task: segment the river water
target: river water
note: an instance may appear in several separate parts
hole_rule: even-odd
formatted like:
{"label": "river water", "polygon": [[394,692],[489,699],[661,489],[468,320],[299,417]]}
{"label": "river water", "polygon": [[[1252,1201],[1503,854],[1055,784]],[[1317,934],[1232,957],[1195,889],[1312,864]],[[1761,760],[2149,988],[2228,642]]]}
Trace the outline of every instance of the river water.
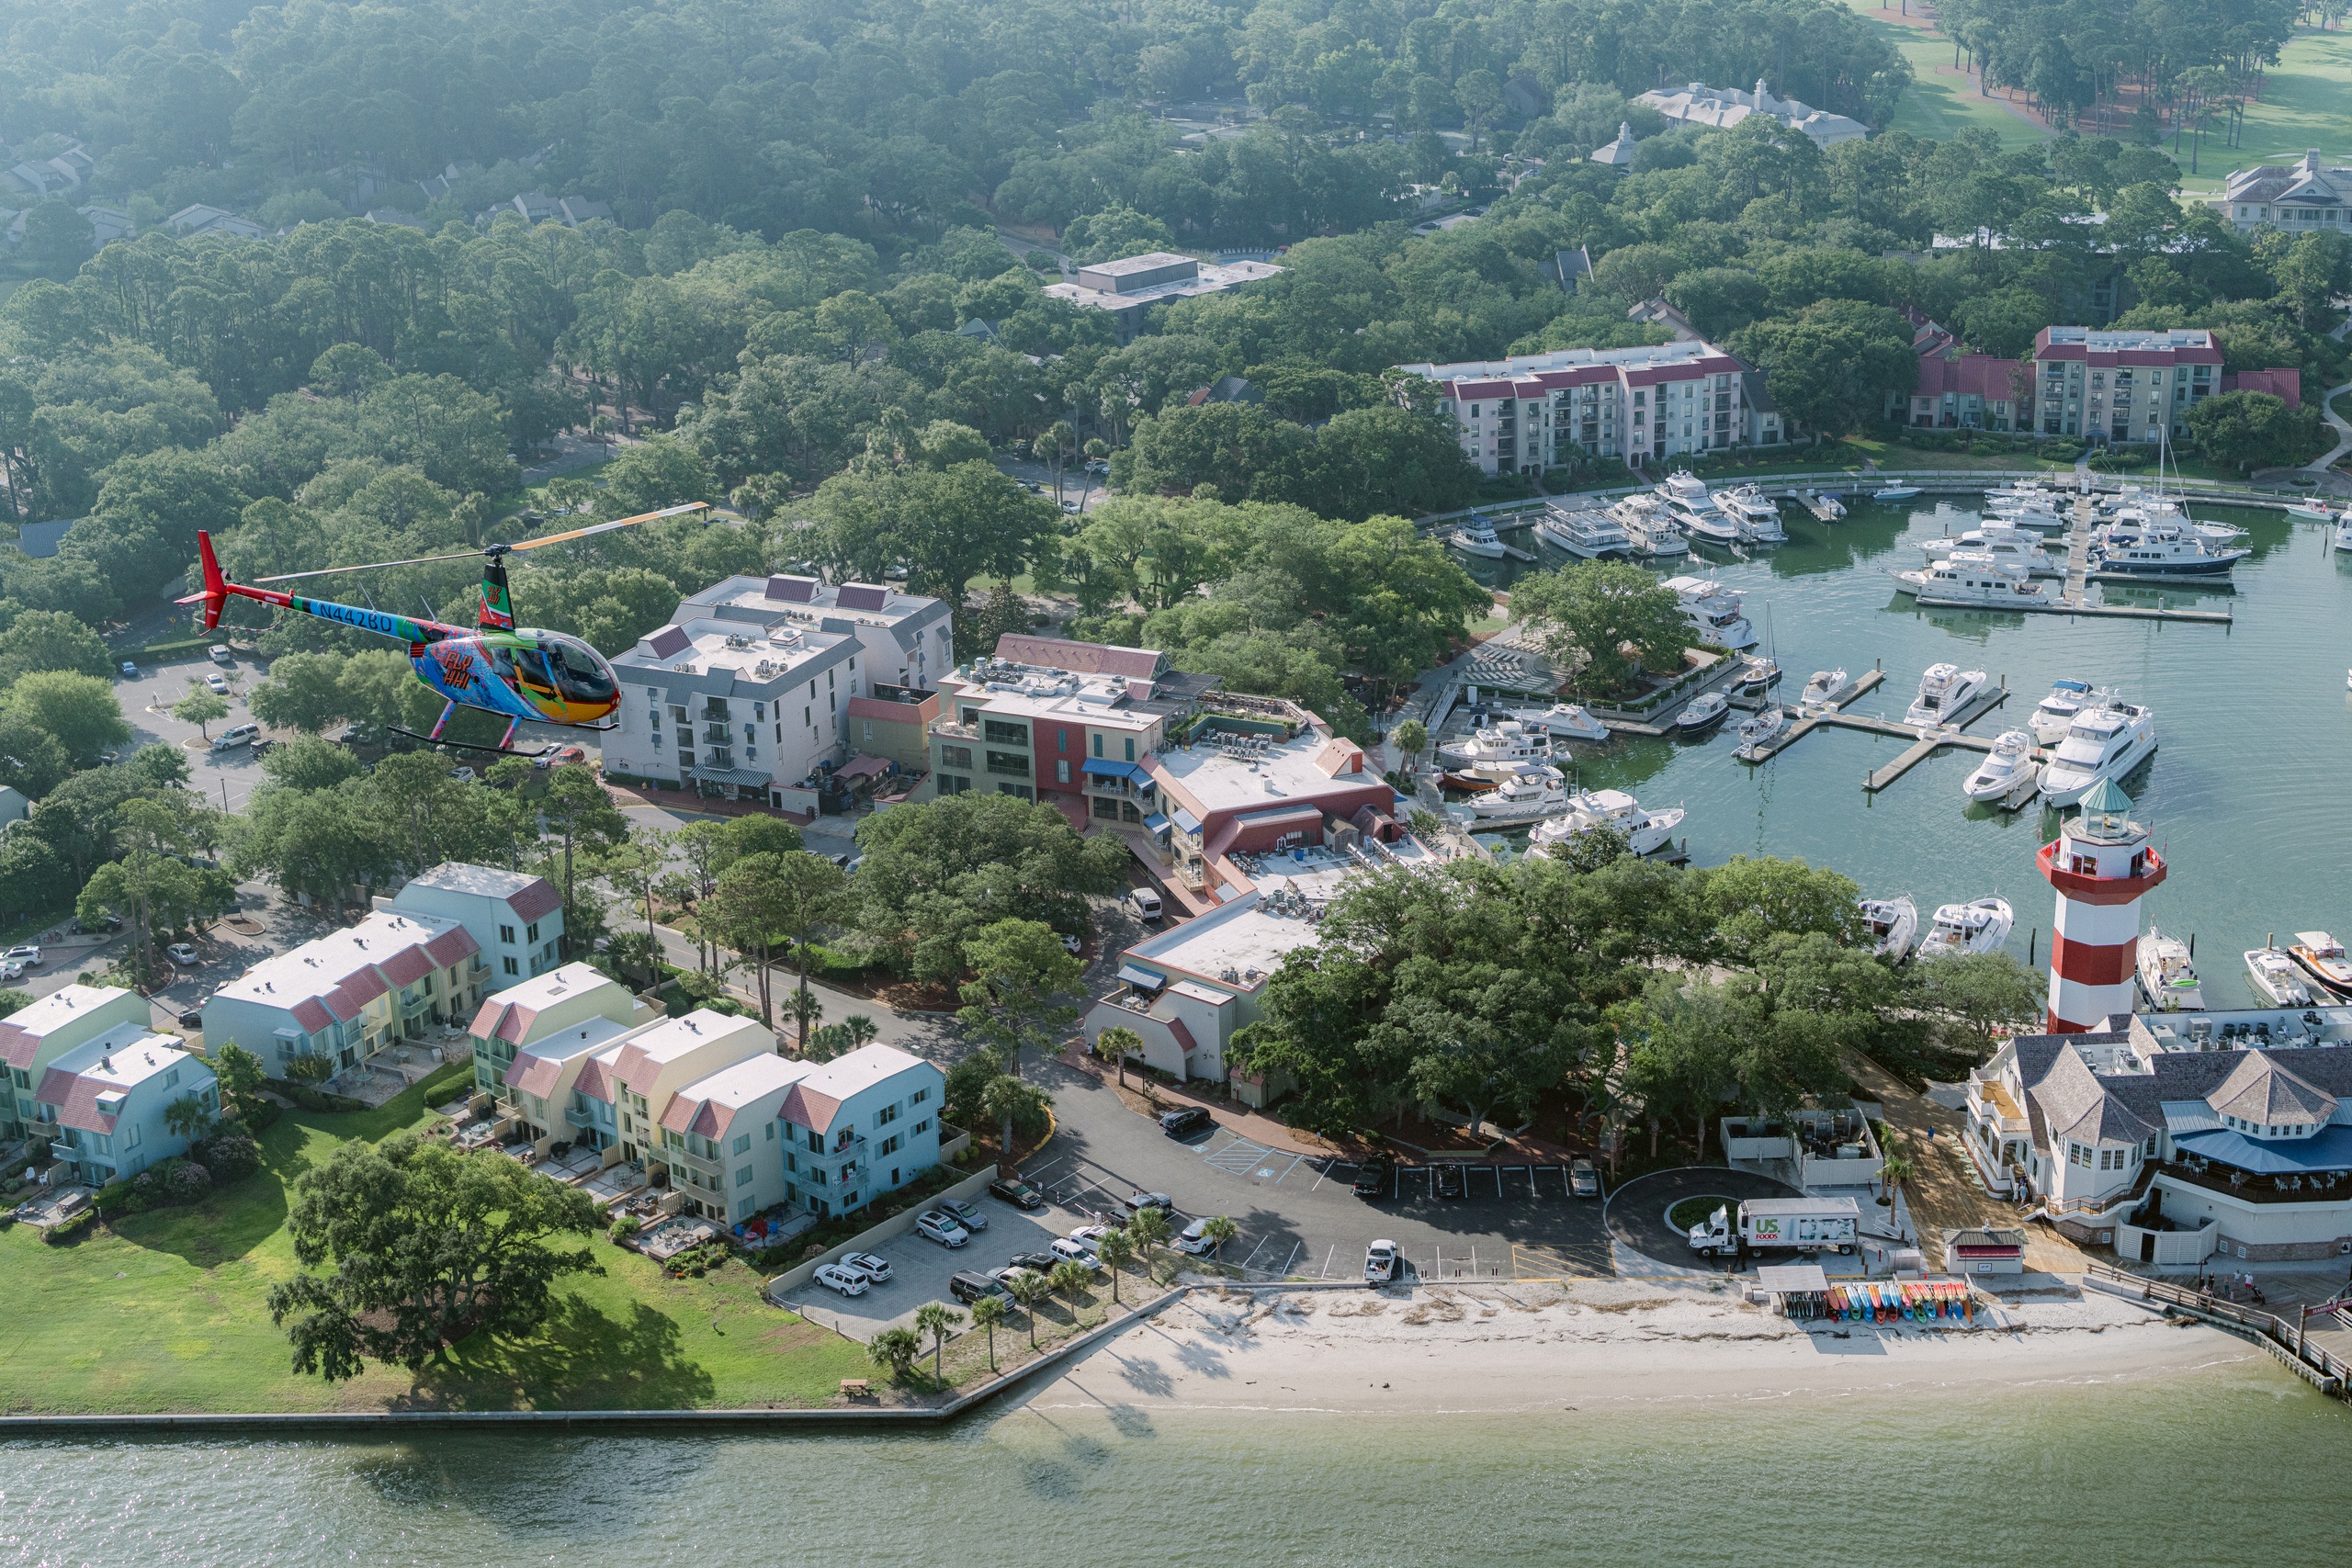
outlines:
{"label": "river water", "polygon": [[[1778,694],[1792,702],[1811,671],[1841,665],[1857,675],[1882,662],[1886,682],[1850,710],[1900,720],[1927,666],[1945,660],[2005,679],[2012,696],[1969,728],[1986,738],[2017,727],[2061,677],[2111,686],[2156,710],[2159,752],[2125,784],[2172,870],[2145,904],[2146,920],[2171,934],[2194,935],[2209,1007],[2255,1007],[2240,954],[2270,933],[2324,928],[2352,939],[2352,556],[2334,553],[2330,528],[2267,512],[2192,504],[2193,515],[2246,526],[2254,556],[2237,566],[2235,592],[2107,586],[2109,599],[2231,610],[2233,626],[1917,608],[1895,592],[1887,570],[1919,567],[1918,541],[1975,524],[1971,507],[1925,499],[1899,507],[1856,502],[1847,522],[1826,525],[1791,515],[1792,542],[1740,561],[1709,550],[1660,570],[1713,575],[1743,594],[1747,617],[1770,639],[1786,675]],[[1729,724],[1705,741],[1621,738],[1598,750],[1577,746],[1578,783],[1630,790],[1648,807],[1681,806],[1693,863],[1716,863],[1736,852],[1794,855],[1844,871],[1871,895],[1912,894],[1925,919],[1938,904],[1999,893],[2017,907],[2016,951],[2046,961],[2054,897],[2032,863],[2060,818],[2037,804],[2013,815],[1967,802],[1960,788],[1981,755],[1956,748],[1937,754],[1876,796],[1860,783],[1905,745],[1860,732],[1819,728],[1758,768],[1734,760],[1737,739]],[[1499,587],[1514,573],[1470,560],[1472,570]],[[1553,565],[1568,558],[1515,535]]]}

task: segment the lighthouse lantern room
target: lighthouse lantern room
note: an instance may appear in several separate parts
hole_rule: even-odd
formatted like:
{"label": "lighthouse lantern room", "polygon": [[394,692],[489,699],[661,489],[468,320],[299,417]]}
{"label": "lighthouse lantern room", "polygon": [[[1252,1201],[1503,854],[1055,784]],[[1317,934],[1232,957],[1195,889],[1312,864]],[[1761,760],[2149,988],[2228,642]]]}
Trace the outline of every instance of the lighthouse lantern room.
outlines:
{"label": "lighthouse lantern room", "polygon": [[2047,1025],[2050,1033],[2079,1032],[2100,1029],[2110,1015],[2132,1011],[2137,938],[2141,928],[2140,899],[2165,878],[2166,865],[2150,843],[2146,829],[2130,818],[2131,801],[2112,780],[2105,780],[2082,799],[2080,815],[2065,824],[2055,840],[2039,851],[2039,869],[2056,890]]}

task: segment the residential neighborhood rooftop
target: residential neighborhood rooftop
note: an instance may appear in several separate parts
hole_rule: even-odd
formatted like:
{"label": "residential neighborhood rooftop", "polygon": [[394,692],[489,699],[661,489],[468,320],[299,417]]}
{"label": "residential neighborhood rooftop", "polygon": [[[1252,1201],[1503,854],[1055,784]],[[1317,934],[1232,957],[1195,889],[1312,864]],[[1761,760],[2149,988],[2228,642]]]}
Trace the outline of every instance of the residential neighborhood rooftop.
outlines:
{"label": "residential neighborhood rooftop", "polygon": [[[351,928],[335,931],[260,962],[214,992],[214,998],[240,999],[299,1012],[305,1002],[316,1001],[345,1021],[388,987],[408,987],[431,970],[447,967],[481,951],[476,940],[456,920],[379,908]],[[327,1017],[303,1020],[306,1029],[325,1028]]]}

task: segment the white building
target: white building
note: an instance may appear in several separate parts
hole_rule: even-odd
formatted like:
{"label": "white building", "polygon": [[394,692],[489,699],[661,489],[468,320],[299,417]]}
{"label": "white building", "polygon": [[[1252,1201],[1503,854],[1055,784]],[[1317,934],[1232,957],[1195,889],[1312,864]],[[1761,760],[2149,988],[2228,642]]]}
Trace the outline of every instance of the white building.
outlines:
{"label": "white building", "polygon": [[143,1021],[122,1024],[62,1054],[45,1071],[33,1092],[37,1112],[27,1129],[34,1137],[47,1136],[51,1156],[72,1165],[74,1179],[96,1187],[129,1178],[187,1150],[188,1134],[171,1126],[167,1114],[174,1102],[190,1098],[209,1117],[219,1114],[220,1101],[215,1075],[204,1062],[183,1050],[178,1038],[154,1033]]}
{"label": "white building", "polygon": [[1868,137],[1870,128],[1848,117],[1816,109],[1799,101],[1772,96],[1764,79],[1758,78],[1750,93],[1691,83],[1676,91],[1655,90],[1641,95],[1633,101],[1647,106],[1670,121],[1727,130],[1758,114],[1769,116],[1790,129],[1803,132],[1824,151],[1841,142]]}
{"label": "white building", "polygon": [[538,976],[558,966],[564,927],[560,895],[544,877],[460,863],[445,863],[413,879],[394,897],[375,900],[377,909],[390,908],[457,921],[473,936],[496,985]]}
{"label": "white building", "polygon": [[1173,253],[1153,253],[1079,267],[1074,280],[1046,285],[1043,293],[1084,307],[1112,312],[1121,344],[1130,341],[1141,329],[1150,306],[1216,292],[1282,273],[1285,269],[1267,262],[1236,259],[1212,263]]}
{"label": "white building", "polygon": [[255,965],[215,992],[202,1008],[204,1037],[211,1052],[232,1042],[259,1056],[270,1076],[284,1077],[297,1056],[324,1056],[338,1068],[347,1068],[401,1039],[421,1038],[427,1026],[461,1022],[474,1012],[492,980],[479,944],[464,926],[451,919],[387,908],[375,911],[356,925],[314,940]]}
{"label": "white building", "polygon": [[1589,153],[1589,160],[1624,173],[1631,170],[1637,140],[1631,131],[1630,122],[1621,122],[1620,131],[1614,141]]}
{"label": "white building", "polygon": [[35,1093],[50,1066],[74,1048],[120,1027],[146,1027],[152,1011],[147,998],[128,988],[93,987],[77,983],[67,985],[0,1021],[0,1063],[5,1063],[10,1091],[0,1102],[0,1137],[18,1137],[37,1118]]}
{"label": "white building", "polygon": [[2322,231],[2352,234],[2352,167],[2323,167],[2319,151],[2311,149],[2296,165],[2264,165],[2228,174],[2222,193],[2209,200],[2241,232],[2267,225],[2292,232]]}

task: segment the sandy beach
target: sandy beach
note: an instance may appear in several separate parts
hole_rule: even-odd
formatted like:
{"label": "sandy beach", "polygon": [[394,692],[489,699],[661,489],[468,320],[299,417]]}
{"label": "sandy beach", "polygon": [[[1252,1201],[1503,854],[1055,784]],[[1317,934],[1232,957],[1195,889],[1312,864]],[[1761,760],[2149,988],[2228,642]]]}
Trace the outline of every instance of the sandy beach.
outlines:
{"label": "sandy beach", "polygon": [[2170,1322],[2137,1304],[2096,1293],[2032,1295],[2001,1309],[2002,1323],[1966,1327],[1792,1323],[1727,1288],[1595,1280],[1565,1285],[1441,1285],[1382,1292],[1197,1292],[1119,1337],[1031,1396],[1032,1407],[1483,1413],[1649,1407],[1662,1402],[1881,1394],[1965,1385],[2107,1382],[2169,1375],[2222,1363],[2263,1363],[2256,1347],[2210,1327]]}

